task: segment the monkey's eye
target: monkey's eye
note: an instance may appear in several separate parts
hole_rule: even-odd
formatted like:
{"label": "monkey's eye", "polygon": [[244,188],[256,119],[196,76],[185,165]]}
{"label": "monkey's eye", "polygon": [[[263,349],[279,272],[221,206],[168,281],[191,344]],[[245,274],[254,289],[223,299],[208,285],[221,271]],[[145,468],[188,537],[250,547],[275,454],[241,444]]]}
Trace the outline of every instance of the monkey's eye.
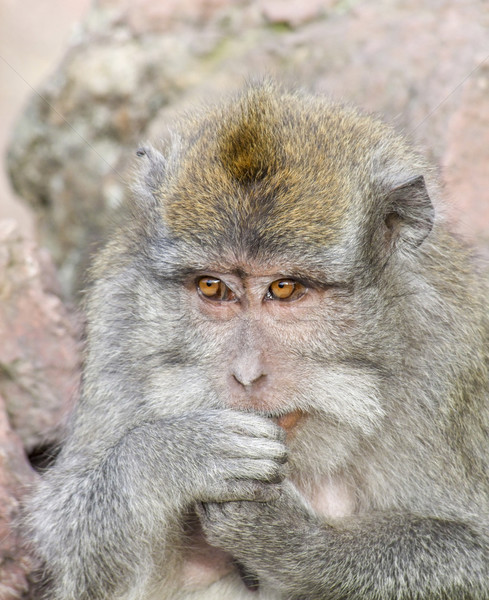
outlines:
{"label": "monkey's eye", "polygon": [[236,298],[234,293],[219,279],[209,276],[202,276],[197,281],[197,287],[201,294],[207,299],[218,301],[234,301]]}
{"label": "monkey's eye", "polygon": [[271,284],[267,295],[269,299],[288,300],[295,300],[304,295],[306,288],[299,282],[289,279],[280,279],[275,281]]}

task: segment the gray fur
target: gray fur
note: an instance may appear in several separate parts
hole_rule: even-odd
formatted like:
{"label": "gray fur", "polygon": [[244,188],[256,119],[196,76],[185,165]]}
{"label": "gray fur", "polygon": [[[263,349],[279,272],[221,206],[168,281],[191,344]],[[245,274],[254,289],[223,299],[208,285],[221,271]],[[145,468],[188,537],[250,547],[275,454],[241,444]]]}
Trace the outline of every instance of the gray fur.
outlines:
{"label": "gray fur", "polygon": [[[249,599],[482,600],[489,598],[489,441],[487,292],[467,250],[450,235],[430,199],[422,176],[430,174],[423,162],[391,129],[353,111],[304,94],[290,94],[267,84],[248,89],[232,102],[182,122],[166,158],[147,146],[138,156],[141,167],[131,214],[96,261],[88,304],[87,350],[82,395],[61,454],[29,502],[27,526],[34,550],[50,576],[50,600],[242,600]],[[246,267],[302,274],[316,291],[289,313],[264,302],[251,317],[241,305],[231,305],[225,319],[207,311],[195,289],[195,277],[226,267],[237,282]],[[210,545],[221,549],[241,565],[209,582],[188,586],[182,573],[193,544],[189,531],[201,527]],[[271,407],[232,406],[230,389],[237,360],[242,370],[253,364],[254,377],[240,376],[248,387],[262,385]],[[274,421],[294,411],[306,416],[288,437]],[[336,498],[344,515],[318,505],[317,490]],[[259,585],[257,593],[245,588],[246,574]],[[263,359],[265,379],[258,377],[256,357]]]}

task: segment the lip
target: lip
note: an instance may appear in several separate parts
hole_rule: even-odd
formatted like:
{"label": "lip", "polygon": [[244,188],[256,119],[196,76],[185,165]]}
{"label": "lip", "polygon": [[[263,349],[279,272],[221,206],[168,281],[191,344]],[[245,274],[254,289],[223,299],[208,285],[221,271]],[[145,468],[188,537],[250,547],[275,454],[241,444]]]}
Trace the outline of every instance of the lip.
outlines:
{"label": "lip", "polygon": [[299,410],[295,410],[279,417],[273,419],[276,423],[288,433],[290,433],[296,426],[299,422],[305,415],[304,411]]}

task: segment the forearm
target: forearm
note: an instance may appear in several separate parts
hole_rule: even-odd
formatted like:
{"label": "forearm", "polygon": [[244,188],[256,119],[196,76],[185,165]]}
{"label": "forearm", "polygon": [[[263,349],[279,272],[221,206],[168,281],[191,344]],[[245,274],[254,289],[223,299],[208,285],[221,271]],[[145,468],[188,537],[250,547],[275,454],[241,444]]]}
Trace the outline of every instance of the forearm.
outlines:
{"label": "forearm", "polygon": [[[121,439],[116,448],[108,449],[101,460],[83,464],[70,456],[62,459],[46,476],[30,503],[28,522],[29,536],[33,541],[37,553],[52,576],[51,598],[55,600],[84,600],[112,598],[116,593],[123,597],[125,589],[133,588],[136,581],[144,582],[151,570],[151,546],[155,535],[159,535],[159,547],[163,545],[167,523],[176,518],[177,508],[169,503],[159,503],[149,489],[153,484],[146,464],[138,461],[140,439],[133,433]],[[146,443],[146,453],[152,452]]]}
{"label": "forearm", "polygon": [[446,599],[483,600],[489,596],[489,547],[487,539],[476,533],[468,526],[453,521],[397,515],[360,519],[335,527],[321,525],[314,521],[304,522],[295,531],[293,527],[283,531],[283,544],[288,550],[278,557],[276,551],[267,552],[267,545],[263,544],[262,553],[256,561],[250,556],[245,557],[235,553],[260,580],[283,589],[289,598],[347,598],[351,600],[406,600],[414,598],[436,600]]}

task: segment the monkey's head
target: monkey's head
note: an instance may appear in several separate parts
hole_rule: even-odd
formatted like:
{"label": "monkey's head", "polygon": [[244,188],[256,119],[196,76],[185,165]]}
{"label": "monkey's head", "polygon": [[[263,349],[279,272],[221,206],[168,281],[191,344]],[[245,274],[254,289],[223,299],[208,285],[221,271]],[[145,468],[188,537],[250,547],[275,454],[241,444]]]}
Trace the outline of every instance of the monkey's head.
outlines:
{"label": "monkey's head", "polygon": [[[394,280],[401,283],[416,272],[417,259],[433,224],[433,210],[421,175],[426,167],[388,127],[351,109],[298,93],[287,93],[267,84],[253,87],[232,102],[184,121],[164,154],[148,147],[138,152],[141,169],[131,214],[98,263],[98,305],[103,304],[105,319],[130,381],[143,386],[152,406],[162,412],[207,407],[225,407],[256,412],[277,420],[289,432],[293,468],[311,454],[304,441],[313,435],[336,452],[321,458],[322,469],[335,468],[352,448],[341,451],[343,438],[351,446],[352,429],[360,440],[374,434],[384,415],[382,388],[386,366],[396,367],[392,352],[402,347],[402,314],[387,300]],[[399,338],[392,338],[392,326],[399,322]]]}

